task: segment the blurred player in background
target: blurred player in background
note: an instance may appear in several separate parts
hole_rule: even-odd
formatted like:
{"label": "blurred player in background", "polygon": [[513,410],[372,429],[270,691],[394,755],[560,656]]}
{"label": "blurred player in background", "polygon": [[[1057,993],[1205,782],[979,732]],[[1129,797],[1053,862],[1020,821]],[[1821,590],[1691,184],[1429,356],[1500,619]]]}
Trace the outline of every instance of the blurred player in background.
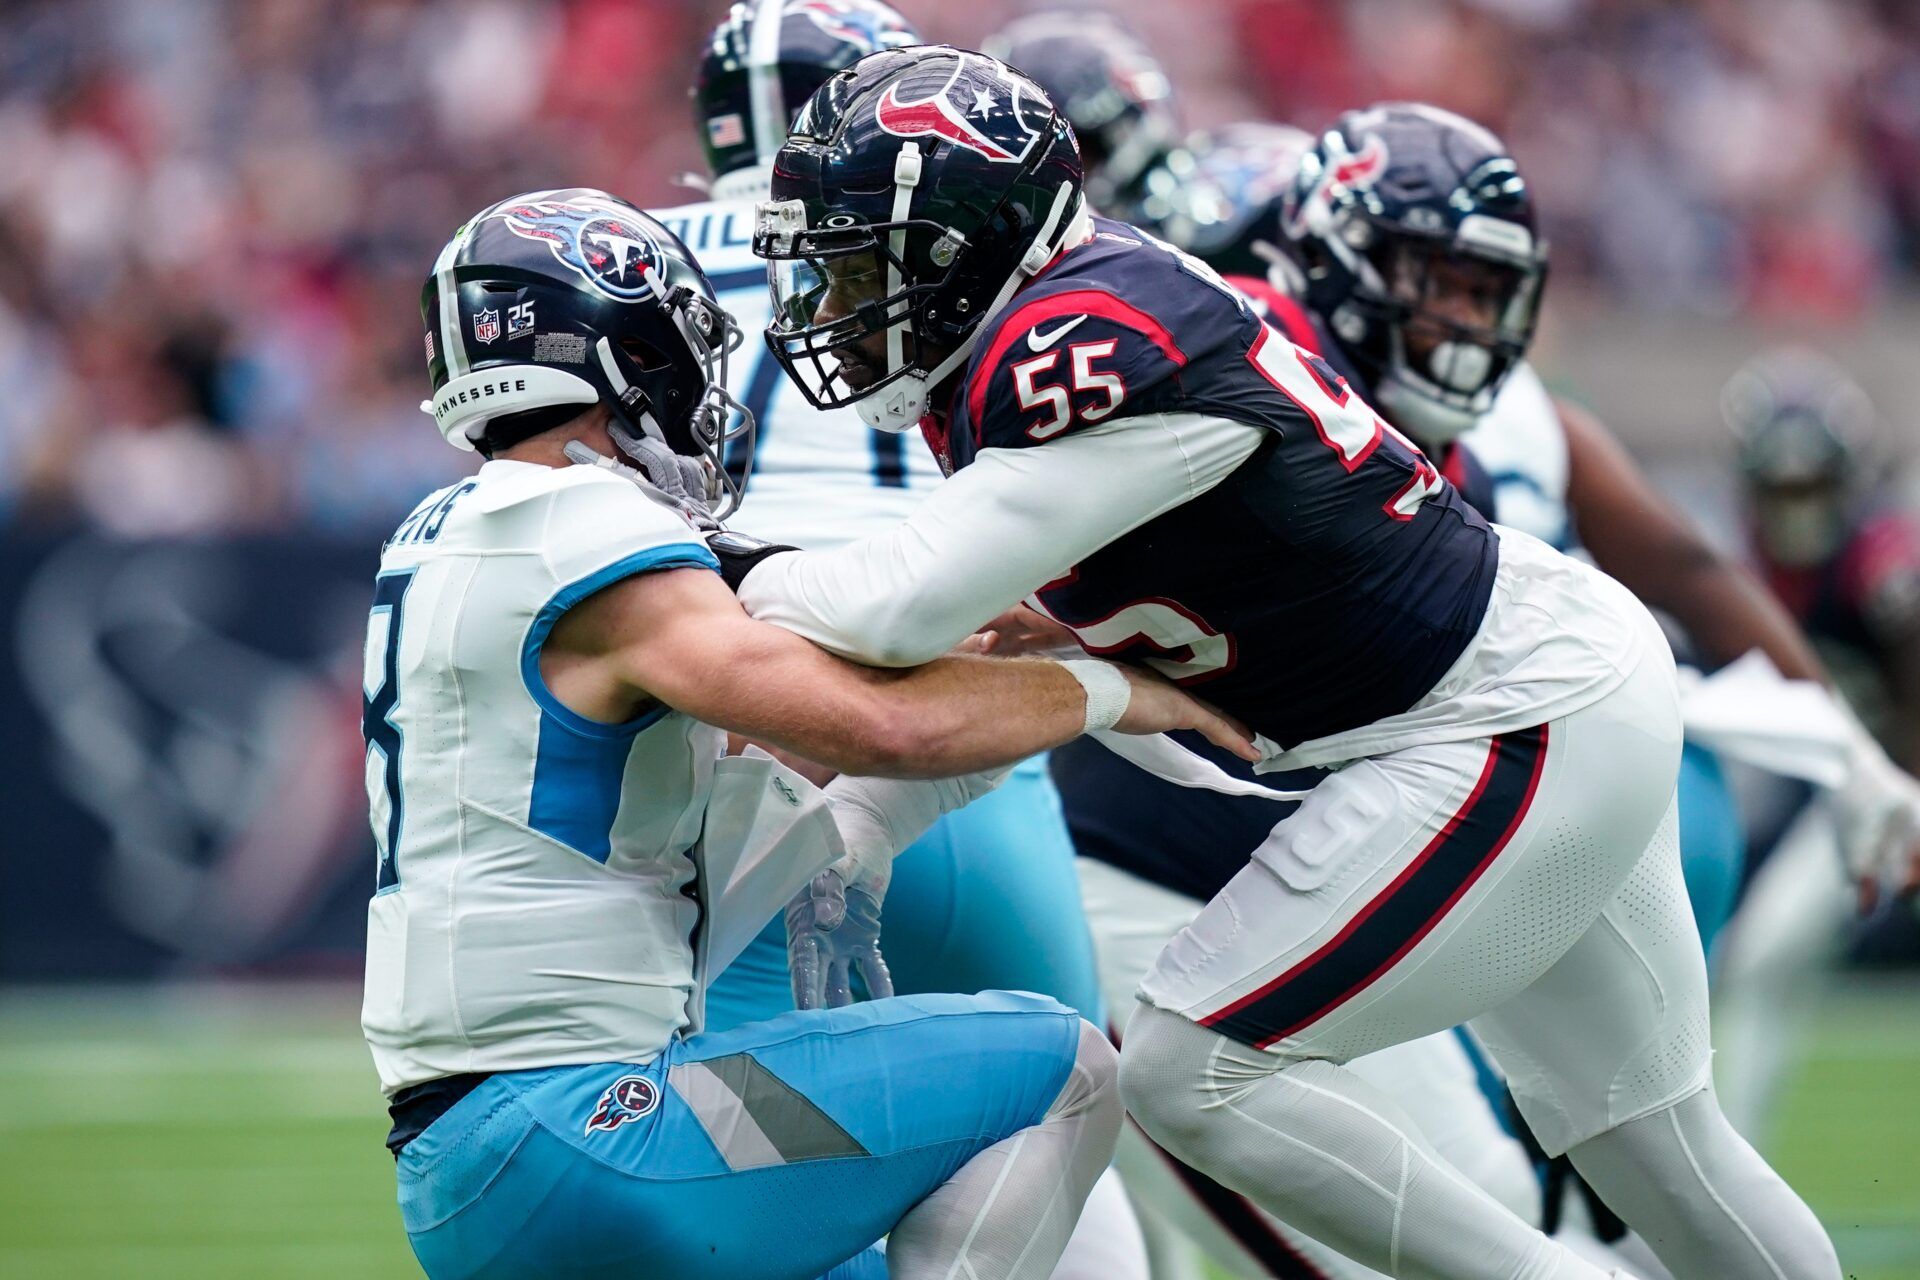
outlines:
{"label": "blurred player in background", "polygon": [[[917,996],[703,1031],[705,981],[820,871],[860,884],[938,815],[996,781],[991,773],[916,784],[837,778],[824,793],[762,752],[722,760],[728,732],[851,772],[930,777],[996,770],[1093,727],[1150,731],[1219,721],[1166,684],[1098,664],[945,659],[906,674],[858,667],[744,615],[725,580],[755,548],[718,530],[705,510],[731,488],[719,468],[726,442],[752,440],[722,377],[741,335],[685,246],[640,210],[597,190],[536,191],[483,209],[441,252],[422,294],[434,418],[448,442],[488,459],[476,475],[423,500],[384,545],[366,649],[367,783],[379,863],[369,918],[364,1028],[392,1108],[402,1219],[429,1276],[628,1275],[815,1277],[856,1256],[888,1232],[887,1275],[1047,1277],[1087,1194],[1108,1163],[1120,1119],[1112,1049],[1098,1031],[1052,999],[1036,995]],[[837,920],[801,919],[795,931],[838,960]]]}
{"label": "blurred player in background", "polygon": [[[1043,758],[1020,763],[1001,788],[942,820],[896,862],[881,919],[881,946],[898,993],[1015,990],[1043,992],[1101,1022],[1101,997],[1064,818]],[[713,31],[700,61],[693,96],[715,200],[656,214],[687,241],[710,272],[722,303],[756,336],[768,321],[767,267],[749,251],[755,203],[766,198],[773,160],[794,114],[826,79],[876,50],[921,43],[903,17],[875,0],[767,0],[734,6]],[[851,409],[818,411],[801,397],[762,343],[754,341],[733,370],[730,388],[759,420],[753,471],[740,477],[752,497],[735,527],[778,543],[830,549],[907,517],[940,475],[928,453],[900,436],[867,427]],[[1146,1257],[1117,1174],[1098,1187],[1057,1273],[1065,1280],[1127,1280],[1144,1276]],[[715,982],[707,1000],[710,1025],[720,1027],[767,1018],[792,1007],[785,930],[775,921]]]}
{"label": "blurred player in background", "polygon": [[[1920,763],[1920,523],[1895,487],[1872,476],[1877,414],[1865,392],[1831,361],[1806,350],[1785,349],[1763,354],[1738,371],[1722,392],[1722,408],[1735,442],[1751,551],[1759,571],[1810,637],[1840,689],[1891,754],[1910,770]],[[1836,852],[1834,814],[1812,803],[1806,786],[1777,787],[1758,831],[1757,865],[1721,956],[1722,995],[1717,1030],[1724,1052],[1715,1071],[1731,1119],[1757,1141],[1765,1133],[1788,1057],[1784,1039],[1798,1030],[1843,950],[1851,896]]]}

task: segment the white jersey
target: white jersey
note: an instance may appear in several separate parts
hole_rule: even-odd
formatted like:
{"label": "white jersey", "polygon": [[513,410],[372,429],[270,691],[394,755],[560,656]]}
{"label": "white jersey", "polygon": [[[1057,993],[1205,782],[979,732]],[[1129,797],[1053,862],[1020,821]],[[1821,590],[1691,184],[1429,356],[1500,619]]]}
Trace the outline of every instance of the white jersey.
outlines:
{"label": "white jersey", "polygon": [[1576,545],[1568,504],[1569,456],[1564,425],[1549,393],[1530,363],[1522,361],[1502,387],[1488,413],[1460,439],[1489,474],[1494,486],[1495,510],[1485,515],[1503,525],[1520,529],[1563,551]]}
{"label": "white jersey", "polygon": [[491,461],[474,477],[429,496],[384,547],[365,653],[367,780],[380,863],[371,907],[363,1023],[385,1092],[444,1075],[603,1061],[646,1061],[686,1023],[697,972],[692,938],[701,918],[699,837],[721,745],[719,731],[660,707],[620,726],[593,722],[569,711],[548,692],[538,671],[541,644],[563,610],[613,581],[656,569],[716,563],[692,527],[631,484],[600,469]]}
{"label": "white jersey", "polygon": [[767,349],[763,336],[772,311],[765,263],[750,252],[755,200],[741,197],[650,212],[687,244],[715,287],[720,302],[741,324],[747,339],[729,367],[729,390],[756,415],[759,437],[744,506],[728,523],[746,534],[814,549],[831,548],[904,519],[941,476],[929,449],[912,433],[896,435],[867,428],[851,408],[823,412],[812,408]]}

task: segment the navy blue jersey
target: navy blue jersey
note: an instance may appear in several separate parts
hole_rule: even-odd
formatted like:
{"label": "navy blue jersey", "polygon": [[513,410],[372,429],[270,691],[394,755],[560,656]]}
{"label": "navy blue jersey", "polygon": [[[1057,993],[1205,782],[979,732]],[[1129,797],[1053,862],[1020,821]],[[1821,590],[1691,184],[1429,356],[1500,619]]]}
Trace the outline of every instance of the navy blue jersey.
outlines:
{"label": "navy blue jersey", "polygon": [[1419,451],[1384,423],[1328,364],[1263,323],[1245,298],[1202,265],[1124,224],[1096,219],[1094,239],[1063,254],[985,326],[947,415],[927,425],[928,438],[948,472],[966,466],[980,448],[1038,448],[1081,429],[1157,413],[1204,414],[1265,428],[1272,438],[1220,485],[1107,545],[1037,592],[1037,603],[1096,653],[1151,664],[1184,685],[1206,683],[1206,696],[1277,742],[1288,746],[1402,713],[1425,695],[1471,641],[1486,609],[1497,561],[1497,538]]}
{"label": "navy blue jersey", "polygon": [[[1322,318],[1264,279],[1229,275],[1225,281],[1247,297],[1257,315],[1296,345],[1322,358],[1364,398],[1370,394],[1370,389],[1329,333]],[[1473,509],[1489,519],[1494,519],[1496,488],[1492,476],[1465,444],[1455,441],[1433,455],[1442,474]]]}

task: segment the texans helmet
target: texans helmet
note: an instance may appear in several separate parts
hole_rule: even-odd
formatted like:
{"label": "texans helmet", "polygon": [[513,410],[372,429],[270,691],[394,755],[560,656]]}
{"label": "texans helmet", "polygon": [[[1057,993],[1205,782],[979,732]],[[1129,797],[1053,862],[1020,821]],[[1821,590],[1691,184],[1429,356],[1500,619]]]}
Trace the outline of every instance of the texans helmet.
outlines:
{"label": "texans helmet", "polygon": [[1770,556],[1782,564],[1817,564],[1838,549],[1845,535],[1848,511],[1861,480],[1864,459],[1875,431],[1876,412],[1866,392],[1832,361],[1812,351],[1788,348],[1757,355],[1733,375],[1721,393],[1721,409],[1735,441],[1739,465],[1752,503],[1760,537]]}
{"label": "texans helmet", "polygon": [[1320,314],[1373,388],[1376,401],[1403,428],[1430,446],[1446,442],[1469,428],[1489,409],[1503,381],[1524,355],[1534,331],[1547,262],[1530,191],[1503,143],[1488,130],[1464,118],[1428,105],[1391,102],[1344,115],[1304,157],[1284,204],[1283,231],[1305,277],[1306,303]]}
{"label": "texans helmet", "polygon": [[1179,189],[1178,163],[1169,164],[1169,155],[1177,150],[1179,129],[1167,75],[1143,44],[1111,18],[1098,12],[1074,10],[1036,13],[1016,20],[985,41],[985,52],[1022,72],[1043,88],[1075,133],[1084,169],[1087,198],[1100,213],[1125,221],[1142,223],[1163,215]]}
{"label": "texans helmet", "polygon": [[941,45],[874,54],[828,81],[803,110],[775,161],[769,201],[758,206],[753,252],[768,261],[774,313],[766,334],[772,353],[815,407],[854,405],[869,426],[904,431],[925,415],[933,391],[961,367],[983,322],[1002,308],[1021,282],[1042,270],[1064,245],[1091,233],[1073,133],[1042,90],[1028,78],[986,55]]}
{"label": "texans helmet", "polygon": [[693,92],[697,121],[716,196],[727,197],[730,175],[746,195],[764,179],[764,170],[785,140],[793,116],[827,79],[870,53],[923,43],[915,30],[900,14],[878,0],[752,0],[735,4],[711,33],[700,63]]}
{"label": "texans helmet", "polygon": [[443,248],[423,289],[421,303],[432,398],[422,404],[451,444],[487,455],[577,417],[587,407],[604,402],[612,412],[612,436],[629,453],[643,437],[703,461],[712,502],[733,488],[717,462],[734,439],[750,465],[753,421],[725,391],[727,355],[741,343],[741,329],[716,302],[711,285],[687,248],[665,227],[626,201],[592,188],[567,188],[526,193],[490,206],[468,221]]}

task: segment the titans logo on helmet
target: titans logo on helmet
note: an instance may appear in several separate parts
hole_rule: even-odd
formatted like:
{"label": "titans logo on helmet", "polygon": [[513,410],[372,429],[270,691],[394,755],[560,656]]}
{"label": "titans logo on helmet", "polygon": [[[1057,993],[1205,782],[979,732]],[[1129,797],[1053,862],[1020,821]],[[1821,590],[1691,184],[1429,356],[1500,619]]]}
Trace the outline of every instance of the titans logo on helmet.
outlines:
{"label": "titans logo on helmet", "polygon": [[585,1126],[584,1133],[610,1132],[629,1122],[643,1118],[656,1110],[660,1100],[660,1091],[651,1079],[643,1076],[623,1076],[603,1092]]}
{"label": "titans logo on helmet", "polygon": [[516,236],[544,241],[556,259],[587,281],[595,290],[618,300],[631,302],[657,292],[651,276],[662,267],[662,252],[646,232],[619,213],[586,202],[534,201],[510,206],[496,214]]}

